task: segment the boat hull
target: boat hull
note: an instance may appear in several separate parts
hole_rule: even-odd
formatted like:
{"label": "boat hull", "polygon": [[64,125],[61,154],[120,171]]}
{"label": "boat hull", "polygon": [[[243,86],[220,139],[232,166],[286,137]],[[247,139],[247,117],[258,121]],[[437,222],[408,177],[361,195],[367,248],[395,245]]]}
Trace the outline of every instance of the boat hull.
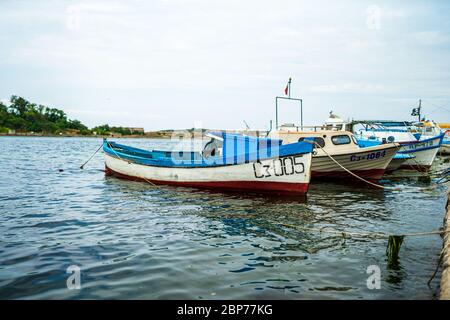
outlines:
{"label": "boat hull", "polygon": [[386,169],[386,172],[392,172],[396,170],[401,168],[404,163],[410,159],[402,158],[396,158],[394,157],[391,161]]}
{"label": "boat hull", "polygon": [[138,164],[105,153],[105,173],[119,178],[147,182],[153,184],[224,190],[281,193],[289,193],[306,194],[308,189],[311,175],[311,153],[299,155],[294,155],[277,158],[267,159],[256,162],[209,167],[163,167]]}
{"label": "boat hull", "polygon": [[442,154],[449,155],[450,153],[450,144],[443,144],[440,146],[439,153]]}
{"label": "boat hull", "polygon": [[432,138],[420,141],[405,144],[400,148],[399,153],[404,154],[410,154],[414,156],[414,158],[406,160],[401,167],[403,169],[429,169],[431,166],[440,148],[443,137],[443,134]]}
{"label": "boat hull", "polygon": [[[387,167],[398,150],[398,146],[389,147],[378,146],[359,149],[362,151],[331,156],[344,167],[353,173],[365,179],[376,180],[380,179],[384,174]],[[337,164],[329,157],[325,155],[321,155],[319,156],[313,156],[312,165],[312,177],[331,177],[335,178],[348,177],[354,177]]]}

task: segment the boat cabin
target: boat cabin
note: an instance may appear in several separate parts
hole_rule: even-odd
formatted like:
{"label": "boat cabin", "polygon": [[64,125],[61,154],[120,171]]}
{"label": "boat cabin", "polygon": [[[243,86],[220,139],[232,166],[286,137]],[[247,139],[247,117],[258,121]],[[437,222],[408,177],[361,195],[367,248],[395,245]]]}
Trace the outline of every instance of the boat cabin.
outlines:
{"label": "boat cabin", "polygon": [[298,130],[296,128],[280,126],[279,130],[270,132],[269,137],[273,139],[282,139],[283,144],[287,144],[304,141],[308,138],[308,140],[314,139],[315,144],[313,154],[319,156],[326,155],[325,151],[330,154],[340,154],[359,151],[359,147],[357,141],[351,132],[316,128],[315,130],[307,131],[307,127],[303,127],[304,130]]}

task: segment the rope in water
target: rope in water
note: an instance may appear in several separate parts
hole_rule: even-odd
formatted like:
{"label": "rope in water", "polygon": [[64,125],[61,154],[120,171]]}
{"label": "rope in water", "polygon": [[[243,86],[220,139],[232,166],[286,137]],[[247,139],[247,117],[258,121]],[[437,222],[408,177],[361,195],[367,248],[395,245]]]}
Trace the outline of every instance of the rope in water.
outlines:
{"label": "rope in water", "polygon": [[341,168],[348,173],[358,179],[369,184],[378,188],[393,190],[394,190],[398,191],[402,189],[395,187],[383,186],[372,182],[365,179],[357,175],[346,168],[342,165],[336,160],[324,149],[315,141],[310,141],[304,140],[304,142],[312,143],[319,147],[329,158]]}
{"label": "rope in water", "polygon": [[84,169],[84,167],[98,152],[102,147],[103,145],[102,143],[99,148],[95,151],[87,161],[80,166],[80,169]]}
{"label": "rope in water", "polygon": [[322,233],[336,234],[337,235],[358,237],[373,238],[385,239],[393,236],[400,237],[413,237],[418,236],[437,235],[441,235],[450,232],[450,228],[445,229],[441,230],[434,230],[426,232],[408,233],[396,235],[392,235],[384,233],[376,232],[348,232],[336,230],[335,229],[331,230],[327,227],[319,228],[314,228],[302,227],[290,224],[271,221],[273,223],[278,225],[287,227],[303,231],[310,231]]}
{"label": "rope in water", "polygon": [[[450,229],[448,226],[446,229],[438,230],[434,230],[427,232],[408,233],[397,235],[391,235],[384,233],[375,232],[371,233],[353,232],[345,232],[337,230],[332,230],[326,229],[326,227],[318,229],[319,228],[313,228],[301,227],[285,223],[280,223],[273,221],[269,221],[275,224],[293,229],[304,231],[316,231],[316,232],[333,234],[342,236],[344,239],[350,237],[370,238],[375,239],[388,239],[388,245],[386,250],[386,254],[388,257],[388,259],[397,259],[404,237],[413,237],[433,235],[439,235],[443,236],[447,233],[450,233]],[[434,272],[431,276],[427,283],[429,285],[436,275],[442,262],[443,254],[441,253],[438,263]]]}

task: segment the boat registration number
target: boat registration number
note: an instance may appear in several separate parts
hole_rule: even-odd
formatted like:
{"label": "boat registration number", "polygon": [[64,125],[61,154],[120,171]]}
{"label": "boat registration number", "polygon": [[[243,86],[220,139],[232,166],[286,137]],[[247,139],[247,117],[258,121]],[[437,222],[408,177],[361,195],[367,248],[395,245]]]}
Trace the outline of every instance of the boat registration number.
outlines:
{"label": "boat registration number", "polygon": [[386,155],[386,151],[384,150],[382,151],[380,151],[366,154],[362,155],[353,155],[350,157],[350,161],[355,161],[368,160],[372,160],[377,159]]}
{"label": "boat registration number", "polygon": [[302,161],[302,156],[296,156],[294,157],[287,157],[269,160],[258,162],[253,163],[253,166],[255,178],[266,178],[274,176],[278,176],[277,177],[286,175],[301,174],[305,172],[304,164]]}
{"label": "boat registration number", "polygon": [[433,146],[433,141],[431,140],[429,141],[428,141],[417,143],[406,145],[406,149],[409,150],[414,150],[429,147]]}

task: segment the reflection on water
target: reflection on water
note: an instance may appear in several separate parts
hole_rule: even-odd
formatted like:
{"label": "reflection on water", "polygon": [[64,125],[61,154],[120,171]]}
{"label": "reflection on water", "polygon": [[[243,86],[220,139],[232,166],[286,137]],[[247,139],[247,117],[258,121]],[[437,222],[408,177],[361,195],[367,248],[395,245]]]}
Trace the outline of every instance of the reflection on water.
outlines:
{"label": "reflection on water", "polygon": [[[393,234],[433,230],[441,226],[445,200],[445,187],[416,188],[434,186],[434,181],[422,180],[408,172],[386,177],[383,183],[404,188],[402,192],[377,189],[364,185],[345,182],[319,182],[312,184],[307,197],[230,193],[161,186],[156,188],[144,183],[126,181],[104,176],[102,158],[99,154],[82,170],[77,169],[101,143],[100,139],[14,138],[0,138],[0,165],[1,244],[0,249],[0,298],[125,298],[168,299],[267,298],[340,298],[372,299],[381,298],[434,298],[436,286],[429,288],[426,283],[436,267],[442,243],[440,236],[405,238],[398,261],[389,265],[385,253],[387,240],[352,237],[316,231],[330,229],[345,232],[383,232]],[[66,268],[71,265],[81,266],[81,290],[68,290],[66,286]],[[367,269],[372,264],[381,268],[382,285],[380,290],[371,290],[366,287]],[[132,139],[125,142],[139,147],[164,148],[169,143],[164,140],[144,140]]]}

